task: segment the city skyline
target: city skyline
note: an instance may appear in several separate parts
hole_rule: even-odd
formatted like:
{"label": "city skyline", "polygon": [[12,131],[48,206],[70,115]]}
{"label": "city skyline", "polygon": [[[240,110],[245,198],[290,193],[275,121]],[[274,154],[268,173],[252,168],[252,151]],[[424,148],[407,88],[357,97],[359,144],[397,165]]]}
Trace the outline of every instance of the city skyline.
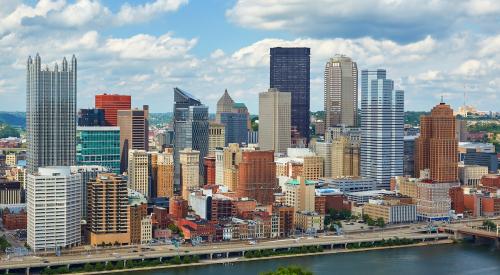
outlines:
{"label": "city skyline", "polygon": [[[131,94],[134,99],[133,106],[140,106],[151,100],[151,112],[171,112],[172,100],[171,89],[176,86],[184,87],[202,100],[213,114],[220,94],[227,88],[235,101],[247,103],[250,113],[257,114],[258,105],[253,99],[269,87],[269,47],[311,47],[311,111],[321,110],[323,99],[323,71],[325,62],[336,54],[346,54],[358,63],[358,70],[383,68],[392,72],[396,88],[406,90],[405,102],[408,110],[429,110],[442,95],[454,109],[463,104],[465,91],[467,103],[481,110],[499,111],[495,103],[498,99],[498,64],[500,57],[497,45],[500,40],[495,19],[500,11],[499,5],[488,1],[463,1],[457,4],[445,1],[424,8],[412,1],[386,6],[399,17],[388,20],[381,0],[351,7],[340,2],[317,1],[313,6],[301,1],[292,8],[284,1],[266,15],[255,7],[266,7],[262,1],[224,3],[217,1],[158,1],[148,0],[129,4],[94,1],[40,1],[37,5],[31,2],[9,1],[0,9],[0,53],[5,57],[0,68],[0,93],[4,99],[0,104],[0,109],[10,111],[23,111],[24,95],[23,64],[28,55],[39,52],[50,67],[63,56],[77,55],[81,71],[79,82],[78,108],[91,107],[94,94],[107,93]],[[345,11],[345,16],[319,12],[324,5],[335,6],[335,10]],[[203,28],[199,28],[189,21],[191,15],[208,24]],[[297,15],[297,20],[308,18],[304,26],[285,17],[286,13]],[[433,26],[422,19],[430,14],[440,18]],[[382,19],[367,25],[364,20],[366,16]],[[78,8],[80,16],[68,16]],[[447,16],[437,16],[445,11]]]}

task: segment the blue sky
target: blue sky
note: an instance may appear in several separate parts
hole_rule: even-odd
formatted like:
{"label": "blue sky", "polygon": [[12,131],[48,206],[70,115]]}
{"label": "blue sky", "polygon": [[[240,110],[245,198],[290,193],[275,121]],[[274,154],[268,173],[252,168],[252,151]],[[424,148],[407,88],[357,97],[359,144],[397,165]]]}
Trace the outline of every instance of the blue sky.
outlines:
{"label": "blue sky", "polygon": [[269,48],[277,46],[303,46],[311,48],[311,110],[323,110],[323,70],[328,58],[336,54],[345,54],[357,61],[360,69],[386,68],[397,87],[405,90],[405,109],[410,110],[428,110],[438,102],[442,95],[455,109],[462,104],[465,91],[467,95],[467,102],[481,110],[499,111],[500,53],[500,0],[354,0],[350,1],[340,0],[141,0],[130,1],[81,0],[77,1],[55,0],[28,1],[14,0],[0,0],[0,110],[16,111],[25,109],[25,64],[27,56],[40,53],[43,63],[53,64],[74,53],[79,60],[78,107],[92,107],[94,94],[105,92],[131,94],[135,106],[149,104],[153,112],[167,112],[172,110],[172,87],[179,86],[197,96],[214,111],[216,102],[226,88],[235,100],[246,103],[252,113],[258,113],[257,93],[267,90],[269,83]]}

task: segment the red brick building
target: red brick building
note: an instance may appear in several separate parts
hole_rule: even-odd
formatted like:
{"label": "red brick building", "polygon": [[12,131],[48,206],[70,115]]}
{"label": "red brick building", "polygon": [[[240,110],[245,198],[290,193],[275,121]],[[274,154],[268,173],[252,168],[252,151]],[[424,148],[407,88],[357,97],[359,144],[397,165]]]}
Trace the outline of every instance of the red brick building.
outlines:
{"label": "red brick building", "polygon": [[460,187],[453,187],[449,189],[449,193],[451,201],[451,209],[455,211],[456,214],[463,214],[465,209],[464,200],[464,193],[462,188]]}
{"label": "red brick building", "polygon": [[271,204],[274,200],[274,194],[277,190],[278,186],[275,174],[274,151],[242,151],[242,159],[238,167],[238,178],[239,180],[236,192],[238,196],[242,198],[245,197],[254,199],[259,203],[264,205]]}
{"label": "red brick building", "polygon": [[131,95],[105,94],[100,94],[95,96],[95,107],[99,109],[104,109],[105,121],[108,126],[117,126],[117,110],[131,110]]}
{"label": "red brick building", "polygon": [[205,179],[204,181],[205,185],[214,185],[215,183],[215,160],[216,162],[215,156],[208,156],[204,158],[204,164],[206,173],[205,174]]}
{"label": "red brick building", "polygon": [[152,219],[153,217],[153,222],[157,228],[162,229],[166,229],[169,224],[173,223],[171,216],[168,209],[162,207],[154,206],[153,209],[153,214]]}
{"label": "red brick building", "polygon": [[324,196],[315,196],[315,212],[316,212],[322,215],[325,215],[326,211],[326,197]]}
{"label": "red brick building", "polygon": [[173,220],[174,219],[179,219],[184,218],[187,216],[188,210],[188,201],[183,199],[181,198],[183,197],[172,197],[174,198],[170,198],[169,205],[169,212]]}
{"label": "red brick building", "polygon": [[218,221],[226,219],[233,217],[235,217],[237,213],[236,208],[234,204],[234,199],[215,197],[215,195],[212,199],[211,206],[211,216],[210,220],[213,221]]}
{"label": "red brick building", "polygon": [[196,220],[180,219],[177,224],[177,225],[183,233],[186,240],[193,239],[197,237],[201,237],[202,239],[207,241],[211,241],[215,238],[216,232],[216,228],[214,223],[204,220]]}
{"label": "red brick building", "polygon": [[276,213],[279,217],[279,237],[288,237],[293,232],[294,228],[294,207],[281,205],[273,205],[273,213]]}
{"label": "red brick building", "polygon": [[22,210],[18,213],[11,212],[8,208],[5,208],[2,215],[3,227],[8,230],[26,229],[27,227],[27,213],[23,210]]}

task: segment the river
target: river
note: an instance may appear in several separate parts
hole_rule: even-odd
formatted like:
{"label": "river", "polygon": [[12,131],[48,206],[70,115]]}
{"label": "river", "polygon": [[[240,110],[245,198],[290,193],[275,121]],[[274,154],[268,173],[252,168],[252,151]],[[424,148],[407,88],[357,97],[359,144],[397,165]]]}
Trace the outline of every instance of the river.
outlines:
{"label": "river", "polygon": [[255,275],[261,272],[269,271],[283,265],[299,265],[311,271],[316,275],[323,274],[338,274],[403,275],[464,274],[474,274],[487,275],[500,274],[500,251],[487,247],[468,244],[450,244],[421,247],[416,247],[347,253],[330,254],[289,258],[236,263],[229,265],[211,265],[160,270],[135,272],[119,273],[129,275],[158,275],[162,274],[175,275],[220,275],[224,274],[239,275]]}

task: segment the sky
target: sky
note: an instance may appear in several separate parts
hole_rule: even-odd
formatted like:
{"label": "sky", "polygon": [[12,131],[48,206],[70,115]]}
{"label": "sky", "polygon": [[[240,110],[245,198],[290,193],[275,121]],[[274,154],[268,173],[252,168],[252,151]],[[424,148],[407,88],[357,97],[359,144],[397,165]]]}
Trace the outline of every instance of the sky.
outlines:
{"label": "sky", "polygon": [[42,62],[52,68],[64,58],[75,54],[78,60],[78,108],[94,107],[94,94],[105,93],[132,94],[132,104],[139,107],[148,103],[152,112],[171,112],[173,105],[173,87],[179,87],[195,95],[214,112],[217,100],[226,88],[235,101],[246,103],[251,113],[258,114],[258,93],[266,91],[269,86],[269,47],[311,47],[311,111],[323,110],[323,75],[326,62],[336,54],[345,54],[357,62],[359,70],[384,68],[396,87],[405,91],[405,110],[429,110],[440,101],[441,96],[456,109],[465,102],[485,111],[500,111],[500,0],[229,0],[79,0],[75,1],[57,0],[0,0],[0,111],[25,111],[26,61],[29,55],[40,54]]}

